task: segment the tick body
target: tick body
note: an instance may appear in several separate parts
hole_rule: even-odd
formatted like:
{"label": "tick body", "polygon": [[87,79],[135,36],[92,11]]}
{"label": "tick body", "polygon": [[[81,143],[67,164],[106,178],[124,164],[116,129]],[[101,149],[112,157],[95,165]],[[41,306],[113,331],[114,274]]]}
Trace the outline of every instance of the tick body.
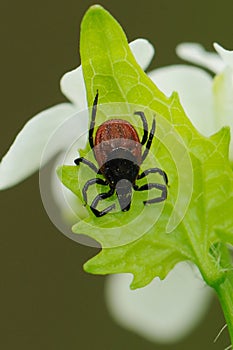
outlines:
{"label": "tick body", "polygon": [[[98,169],[93,163],[82,157],[75,159],[74,163],[78,166],[81,162],[87,165],[98,175],[102,175],[104,179],[98,177],[88,180],[84,186],[82,192],[85,203],[87,203],[87,192],[89,187],[94,184],[99,184],[110,187],[108,191],[97,195],[92,202],[90,206],[91,210],[97,217],[101,217],[115,208],[115,203],[101,211],[97,209],[98,204],[100,201],[110,197],[116,192],[120,206],[122,211],[128,211],[130,207],[132,195],[132,190],[139,191],[149,190],[155,188],[161,191],[161,195],[155,198],[144,202],[144,204],[149,204],[164,201],[167,197],[167,184],[168,182],[166,173],[162,170],[158,168],[151,168],[139,174],[141,165],[145,159],[148,153],[154,136],[155,128],[155,118],[149,134],[148,129],[147,121],[143,112],[139,111],[133,113],[142,119],[144,133],[141,142],[136,130],[129,122],[119,119],[115,119],[109,120],[100,125],[96,132],[95,139],[93,138],[98,100],[98,91],[93,104],[92,113],[92,117],[89,132],[89,142],[98,165]],[[163,177],[164,184],[149,183],[140,187],[136,185],[136,181],[146,176],[151,173],[158,173]],[[143,152],[143,146],[145,143],[145,149]]]}

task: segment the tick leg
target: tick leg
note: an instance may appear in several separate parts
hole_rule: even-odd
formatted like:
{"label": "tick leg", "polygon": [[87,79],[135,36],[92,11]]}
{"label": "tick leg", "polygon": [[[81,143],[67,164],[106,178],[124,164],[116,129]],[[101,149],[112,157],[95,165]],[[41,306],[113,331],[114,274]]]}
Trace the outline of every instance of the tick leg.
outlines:
{"label": "tick leg", "polygon": [[99,171],[95,165],[93,163],[86,159],[82,157],[75,159],[74,162],[76,165],[79,165],[81,162],[87,165],[97,174],[99,173]]}
{"label": "tick leg", "polygon": [[96,217],[100,217],[103,216],[109,212],[113,209],[115,208],[115,204],[112,205],[106,208],[101,211],[98,211],[96,208],[100,200],[102,200],[108,198],[112,196],[114,192],[114,189],[111,188],[109,192],[105,193],[98,194],[93,201],[90,207],[92,211],[95,215]]}
{"label": "tick leg", "polygon": [[138,175],[137,179],[141,179],[147,176],[148,174],[153,173],[159,173],[163,178],[166,185],[168,184],[168,179],[167,175],[162,169],[158,168],[152,168],[145,170],[145,171]]}
{"label": "tick leg", "polygon": [[148,183],[150,184],[146,184],[140,187],[139,187],[135,185],[134,188],[135,191],[142,191],[149,190],[153,188],[159,189],[162,192],[160,197],[157,197],[153,199],[148,200],[143,202],[145,204],[149,204],[154,203],[161,202],[165,200],[166,200],[167,196],[167,189],[166,185],[153,183]]}
{"label": "tick leg", "polygon": [[137,111],[133,114],[140,116],[142,121],[143,125],[144,134],[141,141],[141,145],[144,145],[146,143],[148,136],[148,126],[146,118],[144,112],[140,111]]}
{"label": "tick leg", "polygon": [[89,143],[92,150],[94,148],[93,133],[94,133],[95,121],[97,111],[98,97],[98,89],[93,103],[92,112],[91,121],[89,129]]}
{"label": "tick leg", "polygon": [[155,121],[155,117],[153,120],[152,127],[150,132],[149,137],[146,144],[146,148],[142,156],[142,162],[144,161],[147,156],[152,143],[155,131],[156,124]]}
{"label": "tick leg", "polygon": [[85,184],[82,190],[83,198],[86,206],[87,202],[87,191],[90,186],[96,183],[96,184],[107,185],[108,185],[107,181],[103,180],[99,178],[95,178],[88,180]]}

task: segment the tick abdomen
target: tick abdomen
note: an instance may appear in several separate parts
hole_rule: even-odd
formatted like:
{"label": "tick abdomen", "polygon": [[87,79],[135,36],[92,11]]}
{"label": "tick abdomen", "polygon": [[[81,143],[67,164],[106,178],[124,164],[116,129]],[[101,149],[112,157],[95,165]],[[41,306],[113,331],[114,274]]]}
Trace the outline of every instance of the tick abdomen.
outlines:
{"label": "tick abdomen", "polygon": [[119,152],[118,158],[120,158],[120,150],[126,150],[132,155],[132,159],[135,159],[136,163],[140,165],[141,161],[142,146],[137,133],[133,126],[128,122],[124,120],[117,119],[113,119],[107,121],[100,125],[96,133],[95,140],[95,146],[94,151],[95,157],[100,167],[104,164],[109,160],[109,155],[115,151]]}

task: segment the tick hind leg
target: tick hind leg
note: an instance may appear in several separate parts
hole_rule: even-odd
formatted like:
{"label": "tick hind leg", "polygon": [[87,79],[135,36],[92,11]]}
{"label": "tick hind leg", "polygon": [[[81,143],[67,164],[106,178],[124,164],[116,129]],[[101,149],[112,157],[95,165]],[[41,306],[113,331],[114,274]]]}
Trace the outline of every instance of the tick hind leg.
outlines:
{"label": "tick hind leg", "polygon": [[168,185],[168,178],[166,172],[165,173],[162,169],[158,168],[152,168],[145,170],[145,171],[138,175],[137,180],[138,178],[138,180],[143,178],[152,173],[159,173],[163,178],[166,185]]}
{"label": "tick hind leg", "polygon": [[115,204],[112,205],[106,208],[101,211],[97,210],[96,208],[99,202],[100,201],[107,198],[111,197],[114,193],[114,189],[111,188],[107,193],[102,193],[97,195],[93,201],[90,207],[92,211],[95,215],[97,217],[101,217],[108,213],[109,212],[113,209],[115,208]]}
{"label": "tick hind leg", "polygon": [[135,191],[142,191],[149,190],[155,188],[159,190],[161,190],[161,195],[158,197],[151,199],[148,200],[143,202],[145,205],[155,203],[161,202],[165,200],[166,200],[167,196],[167,189],[166,185],[153,183],[148,183],[150,184],[146,184],[140,187],[139,187],[135,185],[134,188]]}
{"label": "tick hind leg", "polygon": [[99,178],[95,178],[88,180],[85,184],[82,190],[83,198],[86,206],[87,202],[87,192],[90,186],[94,184],[107,185],[108,185],[107,181],[104,180]]}

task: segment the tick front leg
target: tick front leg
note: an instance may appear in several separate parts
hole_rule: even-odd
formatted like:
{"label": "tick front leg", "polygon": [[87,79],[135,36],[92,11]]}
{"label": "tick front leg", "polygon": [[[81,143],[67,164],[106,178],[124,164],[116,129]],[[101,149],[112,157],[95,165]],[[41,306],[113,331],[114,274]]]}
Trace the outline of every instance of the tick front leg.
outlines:
{"label": "tick front leg", "polygon": [[139,187],[135,185],[134,188],[135,191],[142,191],[149,190],[155,188],[159,190],[161,190],[161,196],[151,199],[148,200],[143,202],[145,205],[155,203],[161,202],[165,200],[166,200],[167,196],[167,189],[166,185],[153,183],[148,183],[150,184],[146,184],[140,187]]}
{"label": "tick front leg", "polygon": [[141,141],[141,145],[144,145],[146,143],[148,136],[148,126],[146,118],[144,112],[140,111],[137,111],[133,114],[140,116],[143,124],[143,129],[144,133]]}
{"label": "tick front leg", "polygon": [[110,191],[106,193],[102,193],[97,195],[93,201],[90,207],[92,211],[95,215],[97,217],[101,217],[105,215],[113,209],[115,208],[115,204],[112,205],[106,208],[101,211],[98,211],[96,208],[100,200],[102,200],[108,198],[112,196],[114,192],[114,189],[110,189]]}
{"label": "tick front leg", "polygon": [[145,171],[138,175],[137,179],[141,179],[145,177],[149,174],[154,173],[159,173],[163,178],[166,185],[168,184],[168,179],[167,175],[162,169],[158,168],[152,168],[145,170]]}
{"label": "tick front leg", "polygon": [[90,186],[94,184],[108,185],[107,181],[103,180],[99,178],[95,178],[88,180],[85,184],[82,190],[83,198],[86,206],[87,202],[87,191]]}
{"label": "tick front leg", "polygon": [[92,150],[94,147],[93,133],[94,133],[95,122],[97,110],[98,98],[98,89],[93,103],[92,112],[91,121],[89,129],[89,143]]}
{"label": "tick front leg", "polygon": [[142,163],[146,158],[147,156],[149,151],[154,137],[156,125],[155,118],[153,120],[152,127],[150,131],[149,137],[146,143],[146,148],[142,156]]}
{"label": "tick front leg", "polygon": [[75,159],[74,162],[76,165],[79,165],[81,162],[87,165],[88,166],[97,174],[99,173],[99,171],[95,165],[93,163],[86,159],[82,157]]}

